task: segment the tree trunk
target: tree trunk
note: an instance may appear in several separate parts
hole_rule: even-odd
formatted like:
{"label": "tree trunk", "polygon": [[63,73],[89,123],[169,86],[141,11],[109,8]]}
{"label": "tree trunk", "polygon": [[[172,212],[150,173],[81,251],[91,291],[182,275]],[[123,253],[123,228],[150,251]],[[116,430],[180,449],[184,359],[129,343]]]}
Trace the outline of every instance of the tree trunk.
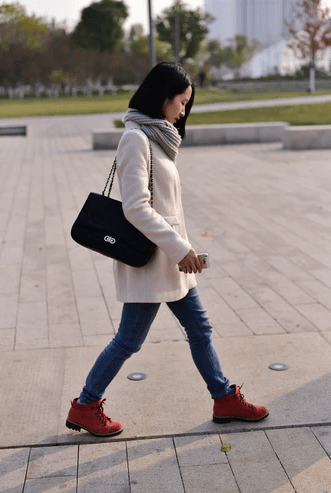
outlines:
{"label": "tree trunk", "polygon": [[316,92],[315,91],[315,65],[316,64],[312,63],[309,70],[309,91],[312,93]]}

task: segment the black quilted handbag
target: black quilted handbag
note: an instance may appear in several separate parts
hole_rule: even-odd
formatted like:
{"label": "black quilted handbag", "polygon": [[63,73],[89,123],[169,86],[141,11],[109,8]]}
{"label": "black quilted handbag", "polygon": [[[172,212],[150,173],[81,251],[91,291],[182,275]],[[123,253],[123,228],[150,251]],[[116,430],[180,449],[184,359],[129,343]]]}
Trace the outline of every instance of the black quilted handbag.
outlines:
{"label": "black quilted handbag", "polygon": [[[87,248],[124,263],[133,267],[141,267],[147,264],[151,258],[157,246],[137,229],[125,218],[122,207],[122,202],[111,198],[110,197],[116,170],[116,156],[102,194],[90,193],[78,216],[71,229],[71,236],[77,243]],[[153,158],[151,145],[150,144],[151,167],[150,171],[149,188],[151,195],[151,205],[153,208]],[[110,181],[109,189],[107,194],[107,187]]]}

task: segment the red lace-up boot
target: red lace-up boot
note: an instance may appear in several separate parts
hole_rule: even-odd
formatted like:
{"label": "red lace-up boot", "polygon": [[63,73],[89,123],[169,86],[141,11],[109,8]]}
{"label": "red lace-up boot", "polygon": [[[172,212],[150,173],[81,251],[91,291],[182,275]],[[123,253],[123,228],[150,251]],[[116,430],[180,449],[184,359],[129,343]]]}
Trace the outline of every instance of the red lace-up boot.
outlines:
{"label": "red lace-up boot", "polygon": [[231,388],[234,388],[234,393],[230,395],[219,398],[215,400],[213,414],[213,421],[217,423],[227,423],[234,420],[247,421],[257,421],[266,418],[269,413],[265,407],[261,406],[255,406],[245,401],[243,394],[240,391],[242,386],[232,385]]}
{"label": "red lace-up boot", "polygon": [[123,429],[121,423],[114,421],[103,412],[103,405],[106,399],[96,401],[90,404],[83,404],[77,403],[78,398],[71,400],[71,407],[68,414],[66,425],[69,428],[78,431],[82,428],[94,435],[102,437],[115,435],[120,433]]}

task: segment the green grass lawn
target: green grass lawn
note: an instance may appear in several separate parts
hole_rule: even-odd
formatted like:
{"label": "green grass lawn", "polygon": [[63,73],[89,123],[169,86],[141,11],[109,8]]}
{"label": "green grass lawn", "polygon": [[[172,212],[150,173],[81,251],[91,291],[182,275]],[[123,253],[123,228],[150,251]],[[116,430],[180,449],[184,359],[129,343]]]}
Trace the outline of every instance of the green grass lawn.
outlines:
{"label": "green grass lawn", "polygon": [[331,124],[331,102],[315,104],[271,107],[242,109],[209,113],[198,113],[189,115],[187,125],[212,124],[238,123],[259,122],[271,122],[282,121],[287,122],[292,125],[306,125]]}
{"label": "green grass lawn", "polygon": [[[191,125],[216,124],[239,123],[268,122],[275,122],[280,121],[287,122],[291,125],[316,125],[331,124],[331,102],[325,103],[302,105],[242,109],[226,111],[203,113],[191,113],[186,124]],[[114,121],[116,128],[123,128],[124,124],[119,120]]]}
{"label": "green grass lawn", "polygon": [[[251,93],[238,93],[234,91],[210,88],[206,89],[197,88],[196,93],[195,104],[203,104],[229,102],[258,100],[273,99],[294,97],[311,96],[311,94],[306,92],[275,92],[273,93],[269,92],[265,93],[261,92]],[[320,95],[331,94],[331,89],[329,90],[320,90],[315,92],[314,95]]]}
{"label": "green grass lawn", "polygon": [[127,109],[129,100],[131,95],[127,93],[113,95],[101,96],[68,98],[46,99],[7,100],[0,100],[0,118],[8,118],[31,117],[45,116],[70,115],[104,113],[121,112]]}
{"label": "green grass lawn", "polygon": [[[0,118],[9,118],[47,116],[85,114],[123,112],[128,108],[128,103],[131,97],[132,93],[122,93],[113,95],[101,96],[69,98],[50,99],[6,100],[0,100]],[[197,88],[196,95],[195,104],[201,104],[249,100],[268,99],[303,96],[307,96],[307,92],[285,93],[237,93],[227,90]],[[315,95],[322,94],[331,94],[331,91],[316,91]]]}

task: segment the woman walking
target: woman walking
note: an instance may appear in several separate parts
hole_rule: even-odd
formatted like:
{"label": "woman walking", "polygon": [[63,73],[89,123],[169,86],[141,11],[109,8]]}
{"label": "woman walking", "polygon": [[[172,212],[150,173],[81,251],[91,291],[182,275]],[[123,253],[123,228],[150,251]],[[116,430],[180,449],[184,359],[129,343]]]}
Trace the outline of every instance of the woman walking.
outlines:
{"label": "woman walking", "polygon": [[[103,410],[103,394],[126,360],[140,349],[162,302],[166,303],[185,329],[193,359],[214,401],[213,420],[218,423],[228,422],[232,420],[257,421],[268,416],[266,407],[250,405],[244,398],[237,385],[231,385],[223,373],[212,340],[212,328],[199,296],[195,274],[201,273],[203,265],[187,238],[181,199],[181,186],[176,164],[176,158],[181,141],[185,136],[185,125],[194,100],[194,83],[181,65],[173,63],[160,63],[150,71],[132,98],[124,118],[126,128],[118,147],[117,156],[117,167],[124,214],[131,223],[158,246],[147,266],[135,268],[114,260],[114,274],[118,301],[124,302],[120,325],[114,338],[98,357],[88,376],[79,397],[72,400],[66,423],[67,427],[78,431],[82,428],[97,436],[110,436],[122,432],[122,425],[108,417]],[[152,153],[153,158],[154,206],[150,205],[149,179]]]}

